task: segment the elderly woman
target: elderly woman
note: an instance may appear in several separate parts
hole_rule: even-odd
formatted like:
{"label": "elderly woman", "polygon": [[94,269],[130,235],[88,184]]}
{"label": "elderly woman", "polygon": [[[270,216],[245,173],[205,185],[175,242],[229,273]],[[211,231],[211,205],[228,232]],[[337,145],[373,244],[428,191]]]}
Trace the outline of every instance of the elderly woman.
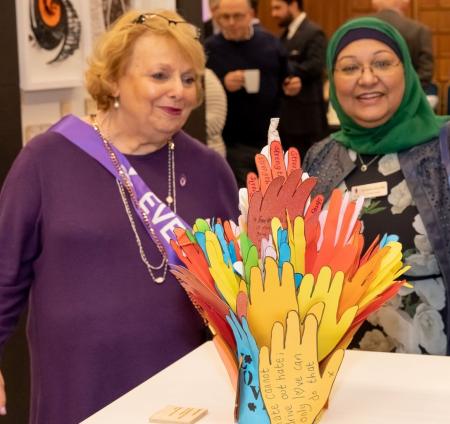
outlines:
{"label": "elderly woman", "polygon": [[448,162],[447,117],[437,117],[431,110],[412,65],[405,41],[392,26],[374,18],[359,18],[344,24],[333,36],[327,52],[327,65],[330,78],[330,97],[341,123],[341,130],[309,149],[304,162],[305,171],[320,178],[316,191],[329,195],[332,189],[339,186],[366,198],[362,216],[366,243],[371,242],[377,233],[397,233],[405,247],[404,260],[412,267],[407,277],[413,288],[403,290],[396,300],[376,313],[355,337],[354,346],[363,349],[445,355],[449,350],[449,337],[450,312],[448,305],[450,278],[450,191],[447,171],[450,166]]}
{"label": "elderly woman", "polygon": [[190,113],[202,101],[201,80],[206,59],[194,28],[175,13],[163,11],[140,15],[136,12],[128,12],[100,39],[92,56],[87,74],[87,89],[97,102],[98,115],[85,118],[66,116],[47,132],[35,138],[24,148],[10,171],[0,196],[0,340],[3,345],[27,302],[29,306],[28,338],[31,355],[32,393],[30,422],[45,424],[78,423],[205,341],[204,326],[183,290],[168,270],[171,251],[167,248],[170,230],[179,225],[191,225],[197,216],[237,218],[238,190],[228,165],[218,154],[181,131]]}

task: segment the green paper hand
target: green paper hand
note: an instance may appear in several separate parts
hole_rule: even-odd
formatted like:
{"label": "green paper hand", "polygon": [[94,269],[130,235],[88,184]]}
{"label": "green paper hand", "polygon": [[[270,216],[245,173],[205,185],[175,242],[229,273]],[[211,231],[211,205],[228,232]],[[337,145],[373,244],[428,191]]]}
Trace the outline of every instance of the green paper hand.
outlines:
{"label": "green paper hand", "polygon": [[302,280],[298,294],[298,309],[302,320],[312,307],[319,303],[323,303],[323,310],[318,333],[318,351],[319,361],[325,358],[336,346],[352,324],[358,310],[358,306],[349,307],[339,319],[338,314],[338,310],[344,279],[344,274],[338,271],[332,279],[331,269],[327,267],[323,267],[320,271],[316,283],[312,274],[306,274]]}
{"label": "green paper hand", "polygon": [[290,311],[287,317],[285,331],[281,322],[277,322],[273,325],[270,353],[268,347],[264,346],[260,349],[259,365],[260,387],[264,402],[272,424],[279,423],[297,423],[312,424],[320,413],[327,401],[333,384],[344,356],[344,350],[337,350],[330,358],[323,373],[320,372],[317,351],[317,332],[318,322],[314,315],[308,314],[304,322],[303,338],[300,337],[300,320],[297,311]]}
{"label": "green paper hand", "polygon": [[258,346],[269,346],[270,342],[270,334],[274,322],[284,320],[288,311],[298,309],[297,303],[294,276],[292,265],[288,262],[283,265],[281,280],[280,282],[277,262],[272,257],[267,257],[265,261],[265,277],[263,286],[261,271],[258,267],[251,268],[250,287],[250,297],[247,312],[247,318],[249,326]]}

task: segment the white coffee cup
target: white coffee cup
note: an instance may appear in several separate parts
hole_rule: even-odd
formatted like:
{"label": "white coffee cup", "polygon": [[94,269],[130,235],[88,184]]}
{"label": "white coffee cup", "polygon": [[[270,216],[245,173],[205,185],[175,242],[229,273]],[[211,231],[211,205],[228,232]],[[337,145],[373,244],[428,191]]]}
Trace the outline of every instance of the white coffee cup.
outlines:
{"label": "white coffee cup", "polygon": [[244,84],[245,88],[248,93],[258,93],[260,88],[260,70],[258,69],[246,69],[248,70],[244,70]]}

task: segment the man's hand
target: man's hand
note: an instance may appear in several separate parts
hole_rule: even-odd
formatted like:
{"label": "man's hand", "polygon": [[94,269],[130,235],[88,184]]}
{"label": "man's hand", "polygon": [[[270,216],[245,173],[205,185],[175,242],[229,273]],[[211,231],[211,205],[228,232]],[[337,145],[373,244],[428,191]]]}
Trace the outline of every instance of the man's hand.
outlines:
{"label": "man's hand", "polygon": [[224,83],[226,90],[230,92],[234,92],[242,88],[243,88],[245,81],[244,75],[244,71],[240,70],[235,70],[237,71],[232,71],[226,74],[224,78]]}
{"label": "man's hand", "polygon": [[288,96],[293,96],[297,95],[300,91],[302,87],[302,83],[300,78],[298,77],[288,77],[284,80],[283,85],[283,90],[285,95]]}

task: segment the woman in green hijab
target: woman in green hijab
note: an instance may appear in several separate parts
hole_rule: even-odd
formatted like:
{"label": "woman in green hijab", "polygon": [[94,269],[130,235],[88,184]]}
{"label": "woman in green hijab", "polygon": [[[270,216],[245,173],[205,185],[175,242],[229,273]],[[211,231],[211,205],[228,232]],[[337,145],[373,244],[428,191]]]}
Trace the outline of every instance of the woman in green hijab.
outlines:
{"label": "woman in green hijab", "polygon": [[450,309],[447,304],[450,284],[450,193],[449,182],[450,168],[448,126],[449,117],[437,117],[430,107],[412,65],[407,45],[399,33],[390,25],[375,18],[358,18],[343,25],[332,37],[327,52],[327,65],[330,81],[330,99],[341,123],[341,130],[309,149],[303,165],[308,174],[321,177],[315,191],[329,195],[336,186],[365,197],[362,217],[366,242],[371,242],[377,233],[397,234],[404,246],[404,261],[412,267],[407,277],[414,288],[402,289],[397,299],[372,316],[355,337],[353,346],[365,350],[373,350],[436,354],[450,354]]}

